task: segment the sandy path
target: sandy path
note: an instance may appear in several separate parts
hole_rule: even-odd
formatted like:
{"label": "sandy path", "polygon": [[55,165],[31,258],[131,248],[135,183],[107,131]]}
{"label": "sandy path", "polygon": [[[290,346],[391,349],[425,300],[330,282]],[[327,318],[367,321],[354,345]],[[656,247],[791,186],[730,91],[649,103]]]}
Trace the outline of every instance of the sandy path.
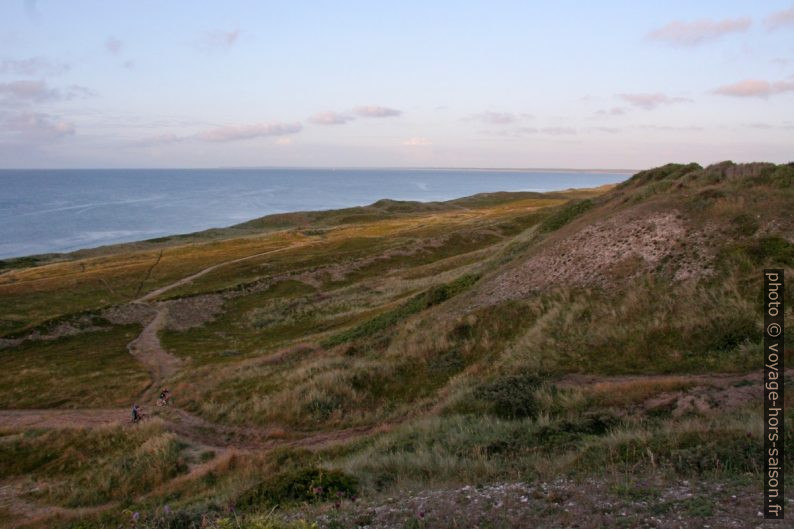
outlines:
{"label": "sandy path", "polygon": [[161,345],[158,334],[165,324],[168,308],[166,304],[159,304],[154,307],[157,315],[145,326],[140,335],[127,346],[129,352],[149,370],[151,380],[150,384],[141,396],[141,400],[150,401],[156,398],[162,381],[175,374],[183,363],[181,359],[166,351]]}
{"label": "sandy path", "polygon": [[27,428],[53,428],[57,429],[81,427],[96,427],[123,422],[130,420],[130,411],[126,409],[26,409],[24,410],[0,410],[0,428],[18,429]]}
{"label": "sandy path", "polygon": [[197,279],[219,268],[224,266],[241,262],[263,256],[284,251],[307,244],[299,242],[285,247],[255,254],[227,261],[221,262],[203,269],[198,272],[177,281],[154,290],[137,299],[132,302],[148,302],[155,299],[164,293],[175,288],[188,284]]}
{"label": "sandy path", "polygon": [[296,243],[288,246],[218,263],[203,269],[198,272],[152,291],[130,303],[150,306],[156,311],[156,315],[144,328],[139,336],[127,345],[128,351],[146,367],[150,374],[151,383],[139,398],[144,401],[152,401],[156,398],[164,380],[174,375],[184,363],[181,359],[171,354],[162,347],[158,334],[167,321],[168,308],[166,304],[154,302],[157,297],[170,290],[185,285],[206,274],[223,266],[283,251],[306,244],[307,243]]}

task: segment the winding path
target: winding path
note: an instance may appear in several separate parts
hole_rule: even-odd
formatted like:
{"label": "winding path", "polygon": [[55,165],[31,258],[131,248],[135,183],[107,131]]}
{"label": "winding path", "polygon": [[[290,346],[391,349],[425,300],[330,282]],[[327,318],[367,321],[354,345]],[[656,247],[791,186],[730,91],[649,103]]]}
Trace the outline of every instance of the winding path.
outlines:
{"label": "winding path", "polygon": [[[162,347],[158,334],[167,322],[168,305],[154,300],[164,293],[187,284],[221,267],[311,244],[307,242],[297,242],[284,247],[217,263],[167,285],[158,288],[130,302],[150,307],[154,315],[136,338],[127,345],[128,350],[150,373],[150,383],[138,398],[148,402],[154,402],[163,381],[176,374],[184,364],[183,360],[170,353]],[[117,409],[10,409],[0,410],[0,428],[59,428],[92,427],[129,422],[129,408]],[[159,412],[169,429],[191,440],[201,443],[209,438],[217,446],[237,446],[251,448],[262,445],[254,440],[268,438],[267,431],[214,425],[183,410],[170,409]],[[235,439],[240,440],[240,432],[248,432],[241,444],[233,444]]]}
{"label": "winding path", "polygon": [[156,289],[133,301],[135,303],[150,302],[166,292],[175,288],[186,285],[203,276],[219,268],[224,266],[241,262],[263,256],[284,251],[309,244],[311,244],[306,242],[297,242],[284,247],[255,254],[217,263],[201,270],[191,275],[178,280],[175,282]]}
{"label": "winding path", "polygon": [[130,303],[150,306],[155,312],[155,316],[144,328],[139,336],[127,345],[128,350],[149,372],[151,382],[140,396],[142,400],[151,401],[156,398],[163,381],[177,373],[184,363],[183,360],[171,354],[162,347],[158,334],[167,322],[168,306],[164,303],[154,301],[161,295],[171,290],[191,283],[195,280],[221,267],[272,254],[308,244],[303,242],[298,242],[281,248],[275,249],[217,263],[167,285],[157,288],[134,300]]}
{"label": "winding path", "polygon": [[[400,422],[325,432],[287,432],[266,428],[231,426],[213,423],[179,408],[168,407],[156,410],[156,415],[163,420],[167,429],[192,444],[195,449],[212,449],[216,451],[215,459],[196,466],[175,480],[191,479],[200,473],[210,471],[225,458],[236,452],[255,452],[286,446],[314,449],[347,442],[380,431],[387,430]],[[149,372],[151,382],[139,397],[148,403],[153,402],[163,382],[178,373],[185,361],[165,351],[157,335],[167,322],[169,305],[155,300],[164,293],[187,284],[221,267],[311,244],[307,242],[297,242],[285,247],[217,263],[167,285],[157,288],[129,303],[149,306],[154,314],[137,337],[127,345],[128,350]],[[80,427],[93,428],[113,424],[130,424],[129,409],[54,409],[0,410],[0,428],[16,429],[35,428],[63,429]],[[22,499],[16,485],[0,482],[0,507],[10,505],[13,512],[21,514],[28,520],[58,515],[67,517],[102,511],[115,506],[111,504],[90,509],[67,509],[56,507],[35,505]],[[558,382],[561,387],[583,387],[605,382],[620,383],[669,379],[671,375],[655,375],[627,377],[595,377],[579,375],[571,375]],[[726,387],[745,380],[755,382],[759,379],[759,371],[745,375],[683,375],[679,378],[701,385],[705,384]],[[792,376],[792,371],[788,370],[785,375]]]}

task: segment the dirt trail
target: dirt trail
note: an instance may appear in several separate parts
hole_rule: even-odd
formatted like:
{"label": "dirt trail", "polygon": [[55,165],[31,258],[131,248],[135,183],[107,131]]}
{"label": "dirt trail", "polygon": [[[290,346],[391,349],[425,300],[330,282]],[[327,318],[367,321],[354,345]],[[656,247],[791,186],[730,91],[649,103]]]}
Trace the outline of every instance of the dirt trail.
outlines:
{"label": "dirt trail", "polygon": [[[154,315],[137,338],[128,344],[128,351],[145,366],[151,377],[151,383],[141,396],[146,412],[163,420],[166,428],[191,444],[194,450],[216,450],[216,457],[212,460],[195,466],[187,475],[193,476],[208,471],[219,461],[239,453],[268,450],[285,446],[315,449],[348,442],[367,435],[388,430],[399,422],[318,433],[291,431],[275,428],[232,426],[212,423],[179,408],[154,408],[153,403],[162,382],[176,374],[184,364],[183,360],[169,353],[163,348],[158,336],[168,317],[168,304],[155,301],[157,297],[171,290],[187,284],[223,266],[283,251],[311,243],[299,242],[286,247],[218,263],[168,285],[163,286],[140,297],[130,303],[150,307]],[[108,425],[130,423],[129,408],[116,409],[56,409],[0,410],[0,429],[51,428],[55,429],[76,428],[94,428]],[[583,375],[569,375],[557,382],[558,387],[584,388],[606,383],[619,385],[642,381],[651,382],[674,378],[692,382],[698,388],[704,387],[717,388],[729,393],[737,383],[746,381],[754,386],[752,396],[760,389],[761,371],[744,375],[642,375],[611,377]],[[44,519],[56,516],[71,517],[107,509],[113,505],[100,506],[92,509],[67,509],[56,507],[35,505],[22,499],[17,484],[0,482],[0,507],[26,519],[26,523],[34,519]],[[672,394],[676,404],[681,398],[681,392]],[[787,370],[786,376],[794,376],[794,370]],[[185,476],[176,479],[190,479]]]}
{"label": "dirt trail", "polygon": [[150,306],[156,313],[154,318],[145,326],[140,335],[127,346],[130,353],[144,365],[150,374],[151,382],[141,395],[140,400],[151,401],[156,398],[164,380],[176,374],[184,362],[179,358],[171,354],[162,347],[158,334],[165,324],[168,316],[168,306],[164,303],[158,303],[153,300],[169,290],[185,285],[206,274],[223,266],[287,250],[308,243],[295,243],[288,246],[218,263],[203,269],[191,275],[152,291],[130,303],[134,304]]}
{"label": "dirt trail", "polygon": [[[157,408],[150,411],[163,420],[166,428],[188,442],[195,453],[211,450],[216,454],[211,460],[191,465],[188,472],[152,491],[148,495],[158,493],[181,482],[197,479],[240,454],[266,451],[282,447],[303,448],[313,450],[350,442],[375,433],[387,431],[400,422],[315,433],[283,430],[278,428],[261,428],[216,424],[178,408]],[[673,379],[686,381],[694,385],[688,390],[662,393],[649,400],[645,407],[665,406],[686,411],[691,408],[705,412],[719,400],[723,405],[740,403],[760,396],[762,371],[741,375],[723,374],[701,375],[639,375],[613,376],[569,375],[558,381],[559,387],[588,389],[603,384],[614,385],[617,389],[622,384],[662,382]],[[0,410],[0,428],[55,428],[96,427],[129,422],[128,409],[102,409],[60,410],[46,409],[42,410]],[[0,506],[19,519],[20,523],[59,517],[67,519],[103,511],[115,506],[110,504],[88,509],[68,509],[31,503],[23,498],[24,492],[16,483],[0,483]],[[786,377],[794,376],[794,368],[786,371]]]}
{"label": "dirt trail", "polygon": [[24,410],[0,410],[0,428],[16,429],[31,428],[51,428],[58,429],[82,427],[90,428],[119,423],[130,420],[130,411],[126,409],[26,409]]}
{"label": "dirt trail", "polygon": [[155,398],[163,380],[175,374],[182,364],[182,360],[166,351],[161,345],[158,335],[165,323],[168,311],[168,306],[164,304],[159,304],[154,307],[157,315],[145,326],[140,335],[127,346],[129,352],[149,370],[151,380],[150,384],[142,394],[141,399],[149,401]]}
{"label": "dirt trail", "polygon": [[203,269],[198,272],[177,281],[154,290],[135,300],[132,302],[149,302],[155,299],[164,293],[175,288],[186,285],[199,278],[219,268],[224,266],[241,262],[251,259],[267,255],[284,251],[308,244],[303,242],[298,242],[285,247],[230,260],[221,262]]}

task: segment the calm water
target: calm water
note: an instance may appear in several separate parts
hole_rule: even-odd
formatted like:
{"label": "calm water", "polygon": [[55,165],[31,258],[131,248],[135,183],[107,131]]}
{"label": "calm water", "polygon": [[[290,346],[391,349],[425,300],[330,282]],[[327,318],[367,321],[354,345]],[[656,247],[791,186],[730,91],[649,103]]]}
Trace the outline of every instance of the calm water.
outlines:
{"label": "calm water", "polygon": [[531,190],[542,191],[594,186],[622,181],[629,176],[624,173],[513,171],[364,169],[359,170],[303,169],[215,169],[205,170],[0,170],[0,258],[52,252],[61,252],[231,225],[272,213],[306,210],[330,209],[369,204],[381,198],[428,201],[452,199],[482,192]]}

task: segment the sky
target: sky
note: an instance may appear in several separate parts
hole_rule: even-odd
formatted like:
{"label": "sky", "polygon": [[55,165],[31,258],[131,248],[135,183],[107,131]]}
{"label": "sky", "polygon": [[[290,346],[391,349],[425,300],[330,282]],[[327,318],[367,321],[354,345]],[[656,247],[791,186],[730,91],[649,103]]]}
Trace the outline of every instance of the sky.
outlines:
{"label": "sky", "polygon": [[0,168],[343,167],[644,168],[669,162],[766,161],[780,163],[794,160],[794,4],[790,1],[500,1],[289,1],[3,0],[0,4]]}

